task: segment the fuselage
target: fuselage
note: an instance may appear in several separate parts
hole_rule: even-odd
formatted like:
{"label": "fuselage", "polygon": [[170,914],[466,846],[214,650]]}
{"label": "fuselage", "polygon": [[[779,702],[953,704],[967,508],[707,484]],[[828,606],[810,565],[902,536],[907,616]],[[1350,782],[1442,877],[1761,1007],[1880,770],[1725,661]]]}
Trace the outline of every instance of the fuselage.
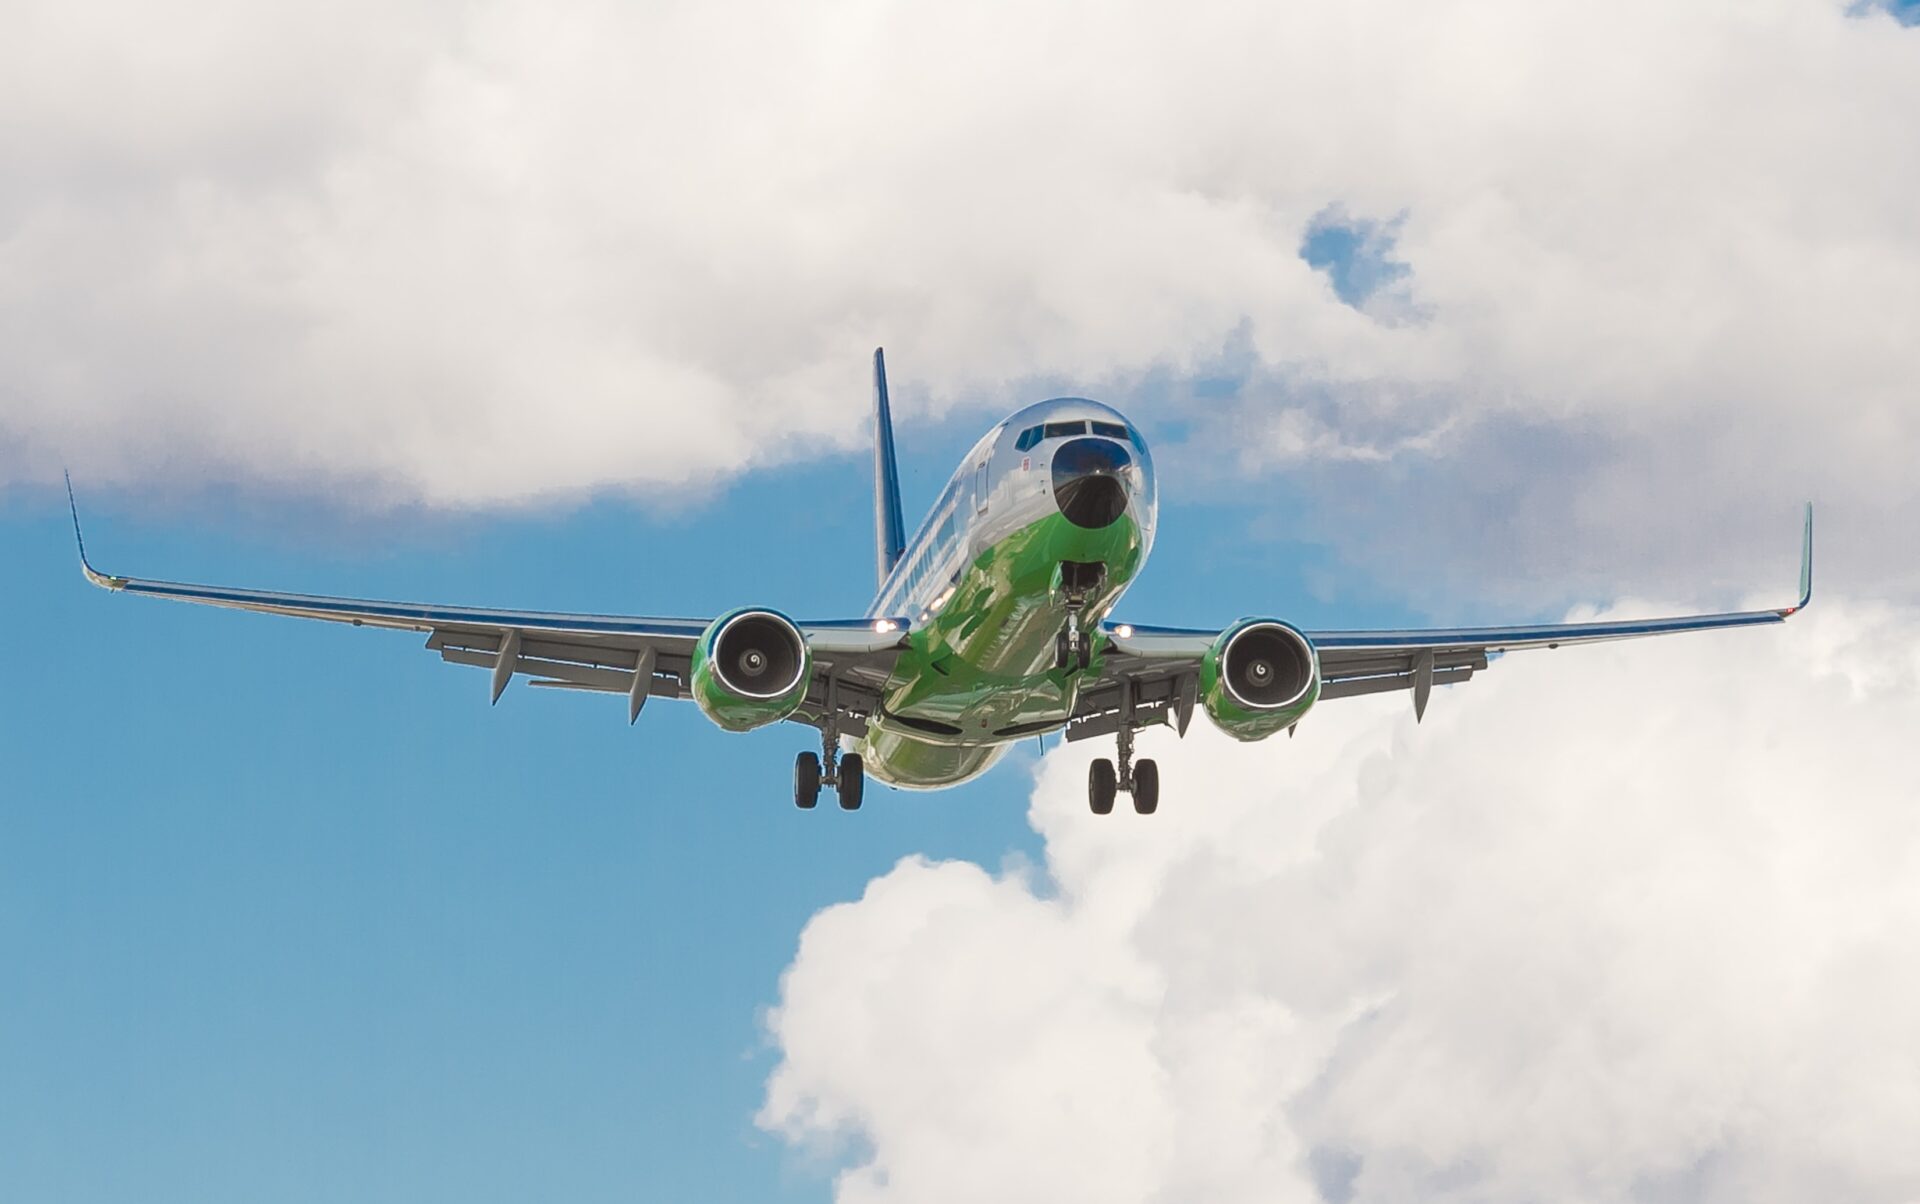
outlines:
{"label": "fuselage", "polygon": [[868,773],[895,786],[928,789],[952,785],[987,770],[1012,741],[1063,728],[1072,713],[1082,675],[1061,664],[1068,628],[1083,632],[1096,666],[1102,651],[1097,627],[1144,565],[1153,541],[1157,504],[1152,458],[1137,429],[1113,408],[1086,399],[1062,398],[1024,408],[990,430],[962,461],[869,608],[869,617],[907,617],[910,638],[859,745]]}

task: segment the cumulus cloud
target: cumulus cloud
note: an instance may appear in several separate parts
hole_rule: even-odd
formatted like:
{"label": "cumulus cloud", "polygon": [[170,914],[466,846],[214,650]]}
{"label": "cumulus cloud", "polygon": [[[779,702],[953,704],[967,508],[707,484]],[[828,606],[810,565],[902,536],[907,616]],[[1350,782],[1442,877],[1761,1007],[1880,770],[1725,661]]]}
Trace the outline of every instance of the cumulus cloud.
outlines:
{"label": "cumulus cloud", "polygon": [[1045,839],[1044,864],[1002,870],[910,859],[807,925],[769,1025],[781,1056],[760,1122],[801,1145],[841,1150],[849,1163],[836,1184],[842,1204],[941,1200],[1504,1201],[1907,1201],[1920,1189],[1920,787],[1910,739],[1920,727],[1920,612],[1831,601],[1786,628],[1509,657],[1466,687],[1442,691],[1418,728],[1403,699],[1343,700],[1309,716],[1296,740],[1241,746],[1205,730],[1142,742],[1167,781],[1159,816],[1089,816],[1083,795],[1087,746],[1050,753],[1038,768],[1031,819]]}
{"label": "cumulus cloud", "polygon": [[[1562,490],[1581,494],[1576,531],[1628,530],[1680,503],[1717,520],[1809,492],[1908,528],[1920,515],[1916,486],[1920,193],[1920,35],[1881,10],[1828,0],[1701,6],[1654,0],[1265,4],[1223,0],[1178,6],[585,5],[409,0],[397,4],[55,4],[28,0],[0,52],[0,157],[0,482],[50,481],[64,457],[99,479],[139,485],[216,475],[387,503],[504,506],[596,488],[681,490],[863,436],[865,350],[892,344],[906,413],[1007,406],[1043,384],[1122,396],[1156,420],[1200,418],[1267,442],[1288,472],[1329,448],[1384,448],[1474,480],[1514,426],[1599,432]],[[1355,306],[1301,251],[1331,213],[1390,240],[1391,297]],[[1179,405],[1179,386],[1235,346],[1249,356],[1241,404]],[[1364,456],[1339,458],[1377,491],[1392,465]]]}

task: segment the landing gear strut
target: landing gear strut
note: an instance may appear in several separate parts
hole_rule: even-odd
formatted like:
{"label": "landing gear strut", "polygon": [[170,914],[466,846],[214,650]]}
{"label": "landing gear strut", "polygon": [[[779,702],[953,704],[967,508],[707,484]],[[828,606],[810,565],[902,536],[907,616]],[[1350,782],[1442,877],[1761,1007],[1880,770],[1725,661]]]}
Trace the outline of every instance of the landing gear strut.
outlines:
{"label": "landing gear strut", "polygon": [[1081,614],[1090,595],[1096,593],[1105,579],[1106,566],[1098,562],[1085,563],[1064,561],[1057,567],[1054,588],[1057,596],[1063,601],[1067,615],[1065,627],[1056,638],[1055,665],[1056,670],[1085,671],[1090,667],[1092,655],[1092,636],[1082,629]]}
{"label": "landing gear strut", "polygon": [[1159,794],[1159,777],[1157,763],[1151,759],[1133,760],[1135,727],[1132,721],[1132,682],[1123,680],[1121,684],[1122,698],[1122,714],[1117,736],[1117,763],[1103,758],[1092,762],[1089,774],[1089,804],[1094,814],[1104,815],[1112,812],[1117,792],[1125,792],[1131,795],[1135,811],[1142,815],[1153,814],[1157,809]]}

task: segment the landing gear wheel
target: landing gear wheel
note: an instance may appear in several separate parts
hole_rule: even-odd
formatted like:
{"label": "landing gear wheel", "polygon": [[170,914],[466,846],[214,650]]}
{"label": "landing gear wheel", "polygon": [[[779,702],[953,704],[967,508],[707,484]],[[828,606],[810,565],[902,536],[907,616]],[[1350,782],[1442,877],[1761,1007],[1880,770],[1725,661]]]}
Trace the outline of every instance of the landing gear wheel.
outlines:
{"label": "landing gear wheel", "polygon": [[1078,667],[1082,672],[1090,669],[1093,651],[1091,638],[1083,635],[1078,650]]}
{"label": "landing gear wheel", "polygon": [[838,769],[838,801],[842,810],[851,811],[859,809],[862,802],[864,782],[864,767],[862,758],[856,754],[846,754],[840,758]]}
{"label": "landing gear wheel", "polygon": [[810,751],[800,753],[796,758],[794,773],[794,803],[801,809],[812,809],[817,803],[821,785],[821,763],[817,754]]}
{"label": "landing gear wheel", "polygon": [[1160,782],[1156,761],[1144,758],[1134,765],[1133,776],[1132,801],[1137,814],[1152,815],[1157,809]]}
{"label": "landing gear wheel", "polygon": [[1069,668],[1072,663],[1069,652],[1066,633],[1062,631],[1056,635],[1054,655],[1054,666],[1056,670],[1063,670]]}
{"label": "landing gear wheel", "polygon": [[1089,773],[1089,801],[1092,812],[1098,815],[1108,815],[1113,809],[1117,791],[1116,771],[1112,761],[1102,758],[1091,762]]}

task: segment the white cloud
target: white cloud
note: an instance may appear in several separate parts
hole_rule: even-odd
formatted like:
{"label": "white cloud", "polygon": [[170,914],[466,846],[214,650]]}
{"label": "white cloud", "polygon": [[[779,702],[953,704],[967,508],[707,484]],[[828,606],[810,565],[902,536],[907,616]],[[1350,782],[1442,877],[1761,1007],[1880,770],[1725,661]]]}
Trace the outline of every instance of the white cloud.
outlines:
{"label": "white cloud", "polygon": [[808,925],[770,1024],[783,1060],[770,1081],[762,1123],[803,1144],[854,1138],[863,1152],[838,1184],[841,1202],[976,1200],[1913,1200],[1920,1190],[1920,768],[1910,751],[1920,720],[1920,613],[1831,600],[1781,629],[1508,657],[1467,687],[1441,692],[1417,729],[1402,698],[1331,703],[1304,722],[1298,739],[1244,747],[1207,732],[1145,741],[1167,781],[1159,816],[1089,816],[1082,784],[1088,746],[1057,751],[1040,766],[1031,816],[1047,845],[1043,870],[992,875],[974,865],[910,859]]}
{"label": "white cloud", "polygon": [[[1333,400],[1329,414],[1276,428],[1282,444],[1389,447],[1467,422],[1588,422],[1662,446],[1733,507],[1802,493],[1914,521],[1920,293],[1919,33],[1833,0],[1772,0],[1730,8],[1666,3],[1205,3],[1169,7],[575,4],[414,2],[395,5],[17,4],[0,58],[0,157],[0,481],[51,480],[61,458],[124,484],[223,476],[449,506],[512,504],[588,488],[681,489],[863,433],[865,350],[891,343],[906,408],[1011,404],[1033,378],[1124,394],[1148,368],[1184,373],[1242,337],[1263,374]],[[1297,253],[1310,221],[1330,209],[1395,223],[1409,321],[1384,323],[1344,305]],[[1671,464],[1651,491],[1640,459],[1592,470],[1587,528],[1638,523],[1689,496]]]}

